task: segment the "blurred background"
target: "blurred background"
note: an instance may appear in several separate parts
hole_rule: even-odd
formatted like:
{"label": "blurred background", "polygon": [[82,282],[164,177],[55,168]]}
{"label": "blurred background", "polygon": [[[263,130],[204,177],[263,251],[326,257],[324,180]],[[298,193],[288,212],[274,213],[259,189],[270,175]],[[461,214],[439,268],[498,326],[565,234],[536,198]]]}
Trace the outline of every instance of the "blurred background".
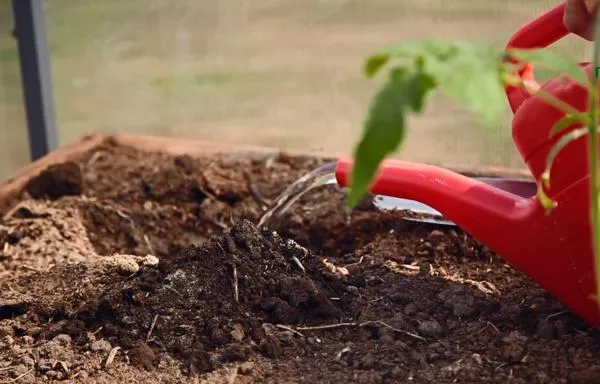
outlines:
{"label": "blurred background", "polygon": [[[378,84],[364,77],[361,70],[365,57],[381,47],[400,42],[433,37],[504,45],[517,27],[560,2],[546,0],[178,0],[45,0],[45,13],[60,146],[69,143],[88,132],[127,132],[309,150],[351,153],[360,135],[370,100]],[[396,157],[417,161],[469,165],[523,166],[511,142],[509,109],[493,129],[486,129],[459,104],[442,96],[435,96],[422,116],[411,118],[407,139]],[[0,0],[0,180],[8,177],[29,160],[17,49],[11,34],[13,22],[10,0]],[[571,35],[550,48],[582,60],[591,58],[591,44]]]}

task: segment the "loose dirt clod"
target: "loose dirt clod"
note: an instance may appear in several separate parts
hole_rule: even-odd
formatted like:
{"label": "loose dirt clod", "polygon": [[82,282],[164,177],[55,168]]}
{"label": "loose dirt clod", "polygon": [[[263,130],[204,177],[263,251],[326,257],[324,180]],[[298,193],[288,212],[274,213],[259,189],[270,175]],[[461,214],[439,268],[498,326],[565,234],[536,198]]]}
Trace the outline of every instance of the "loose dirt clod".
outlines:
{"label": "loose dirt clod", "polygon": [[56,199],[65,196],[76,196],[82,194],[84,189],[83,184],[83,177],[79,164],[74,162],[66,162],[49,166],[28,182],[25,189],[31,197],[36,199],[43,198]]}
{"label": "loose dirt clod", "polygon": [[[600,371],[600,335],[520,273],[458,229],[434,228],[404,221],[405,212],[379,212],[366,200],[359,210],[345,213],[342,193],[330,186],[319,187],[304,196],[269,228],[255,228],[265,201],[271,201],[291,182],[327,161],[286,155],[261,157],[219,155],[197,158],[142,152],[108,142],[69,165],[51,168],[26,188],[31,189],[0,221],[0,382],[151,383],[235,382],[360,383],[410,382],[417,383],[595,383]],[[76,168],[82,170],[78,189]]]}

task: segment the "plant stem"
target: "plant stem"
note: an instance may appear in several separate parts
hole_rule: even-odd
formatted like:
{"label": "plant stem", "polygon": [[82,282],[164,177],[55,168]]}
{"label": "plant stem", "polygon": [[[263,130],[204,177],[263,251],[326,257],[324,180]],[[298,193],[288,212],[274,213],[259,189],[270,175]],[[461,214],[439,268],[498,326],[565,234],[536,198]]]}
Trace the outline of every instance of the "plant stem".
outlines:
{"label": "plant stem", "polygon": [[[600,241],[599,224],[600,220],[599,203],[598,168],[597,134],[598,130],[598,104],[597,100],[598,88],[598,80],[594,73],[592,77],[592,87],[589,100],[590,106],[590,122],[588,126],[589,130],[588,140],[589,146],[590,186],[592,237],[594,254],[596,293],[594,298],[599,309],[600,309]],[[596,23],[594,44],[593,69],[597,68],[600,62],[600,18],[597,18]]]}

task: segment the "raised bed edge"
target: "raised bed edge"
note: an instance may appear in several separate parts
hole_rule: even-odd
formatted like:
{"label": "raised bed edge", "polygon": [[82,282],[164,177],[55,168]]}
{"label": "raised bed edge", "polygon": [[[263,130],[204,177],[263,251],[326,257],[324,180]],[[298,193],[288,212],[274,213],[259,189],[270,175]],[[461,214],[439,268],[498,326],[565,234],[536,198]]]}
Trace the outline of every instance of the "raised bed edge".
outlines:
{"label": "raised bed edge", "polygon": [[[85,135],[70,144],[63,146],[43,157],[24,166],[11,177],[0,183],[0,201],[13,199],[20,194],[22,189],[30,179],[49,166],[71,160],[99,147],[104,143],[111,142],[120,146],[134,148],[141,151],[154,152],[160,151],[176,155],[185,155],[196,156],[210,153],[246,155],[266,157],[284,153],[294,156],[309,156],[324,159],[334,159],[346,155],[337,153],[325,152],[313,152],[305,150],[288,149],[234,144],[219,142],[211,142],[194,139],[165,137],[125,133],[111,134],[96,133]],[[525,179],[531,178],[527,169],[514,169],[499,167],[483,166],[477,167],[437,163],[436,165],[470,176],[479,176],[502,177]]]}

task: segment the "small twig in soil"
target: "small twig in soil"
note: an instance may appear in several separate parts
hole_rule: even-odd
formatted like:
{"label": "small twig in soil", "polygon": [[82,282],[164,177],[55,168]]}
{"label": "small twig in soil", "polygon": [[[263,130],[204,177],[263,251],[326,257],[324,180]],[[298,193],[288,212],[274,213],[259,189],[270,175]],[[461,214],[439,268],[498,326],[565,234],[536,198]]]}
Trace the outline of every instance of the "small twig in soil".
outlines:
{"label": "small twig in soil", "polygon": [[419,335],[406,331],[393,327],[390,325],[382,321],[376,321],[374,322],[370,322],[372,323],[379,324],[398,333],[401,333],[419,340],[425,341],[427,339]]}
{"label": "small twig in soil", "polygon": [[296,330],[302,331],[321,330],[326,330],[339,328],[344,327],[364,327],[370,325],[377,324],[392,330],[397,333],[401,333],[419,340],[425,341],[427,339],[419,335],[406,331],[396,328],[380,320],[375,321],[369,321],[362,323],[350,322],[352,323],[341,323],[318,326],[300,327],[296,327]]}
{"label": "small twig in soil", "polygon": [[147,234],[143,234],[143,237],[147,247],[152,255],[156,255],[156,254]]}
{"label": "small twig in soil", "polygon": [[293,333],[301,337],[305,337],[303,334],[292,328],[281,324],[277,324],[276,326],[277,328],[285,330]]}
{"label": "small twig in soil", "polygon": [[342,355],[347,352],[350,351],[350,347],[346,347],[341,350],[341,351],[337,353],[334,359],[336,361],[342,360],[341,359]]}
{"label": "small twig in soil", "polygon": [[345,327],[353,327],[360,326],[360,323],[339,323],[335,324],[330,324],[318,326],[296,327],[296,330],[301,331],[325,330],[340,328]]}
{"label": "small twig in soil", "polygon": [[146,337],[146,343],[148,343],[150,339],[152,333],[155,327],[157,320],[159,316],[160,315],[156,314],[153,319],[150,326],[149,330]]}
{"label": "small twig in soil", "polygon": [[499,334],[501,333],[497,327],[492,323],[490,321],[486,321],[484,325],[481,328],[481,329],[474,333],[474,335],[478,334],[484,331],[489,327],[491,327],[495,332]]}
{"label": "small twig in soil", "polygon": [[446,275],[442,277],[446,280],[463,284],[465,283],[470,285],[485,294],[491,295],[492,294],[500,295],[501,293],[496,287],[495,285],[489,282],[485,281],[477,281],[470,279],[464,279],[457,275]]}
{"label": "small twig in soil", "polygon": [[108,368],[112,363],[117,353],[120,349],[120,348],[121,347],[117,346],[113,348],[112,348],[108,355],[108,356],[104,364],[103,363],[104,368]]}
{"label": "small twig in soil", "polygon": [[229,210],[229,217],[231,226],[233,226],[235,224],[233,210],[231,207]]}
{"label": "small twig in soil", "polygon": [[480,365],[483,365],[483,361],[480,354],[475,353],[470,356]]}
{"label": "small twig in soil", "polygon": [[492,323],[490,321],[486,321],[486,325],[487,324],[493,328],[498,334],[502,334],[501,333],[497,327]]}
{"label": "small twig in soil", "polygon": [[63,361],[59,361],[59,364],[62,368],[65,373],[69,373],[69,369],[65,362]]}
{"label": "small twig in soil", "polygon": [[119,209],[115,209],[116,213],[121,217],[127,220],[132,221],[131,217]]}
{"label": "small twig in soil", "polygon": [[71,380],[76,378],[80,375],[82,371],[79,371],[77,372],[68,378],[70,379],[71,379]]}
{"label": "small twig in soil", "polygon": [[566,311],[561,311],[550,315],[545,318],[545,320],[549,320],[555,317],[562,315],[566,313]]}
{"label": "small twig in soil", "polygon": [[296,256],[293,256],[292,259],[294,262],[299,268],[303,273],[306,273],[306,271],[304,267],[300,261]]}
{"label": "small twig in soil", "polygon": [[400,264],[400,267],[410,270],[415,271],[419,271],[420,269],[420,267],[416,265],[404,264]]}
{"label": "small twig in soil", "polygon": [[233,284],[234,296],[235,302],[239,302],[239,294],[238,281],[237,268],[234,264],[233,269]]}
{"label": "small twig in soil", "polygon": [[19,380],[25,376],[30,373],[35,369],[33,368],[30,369],[24,373],[15,378],[4,382],[4,383],[8,384],[9,383],[13,383]]}
{"label": "small twig in soil", "polygon": [[42,271],[35,267],[24,264],[20,266],[22,267],[22,268],[33,271],[38,272],[42,272]]}
{"label": "small twig in soil", "polygon": [[226,256],[226,252],[225,251],[221,244],[217,241],[215,241],[216,245],[219,247],[222,252],[224,256]]}

